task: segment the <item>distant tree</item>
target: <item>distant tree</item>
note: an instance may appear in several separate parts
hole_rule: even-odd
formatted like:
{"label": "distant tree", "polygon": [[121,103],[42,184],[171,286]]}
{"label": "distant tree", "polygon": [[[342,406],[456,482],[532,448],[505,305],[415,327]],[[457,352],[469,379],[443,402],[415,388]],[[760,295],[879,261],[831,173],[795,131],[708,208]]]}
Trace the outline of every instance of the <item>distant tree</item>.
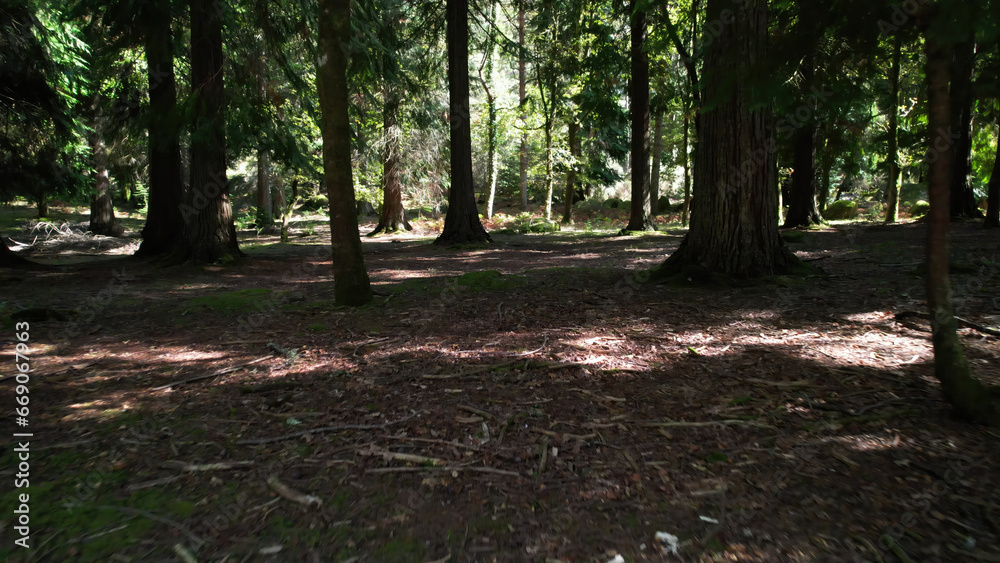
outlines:
{"label": "distant tree", "polygon": [[902,52],[902,35],[897,33],[893,38],[891,60],[889,74],[890,92],[888,108],[889,113],[888,128],[888,142],[887,159],[889,166],[889,174],[887,180],[887,199],[885,223],[893,223],[897,221],[899,201],[899,180],[900,176],[899,157],[899,106],[900,84],[900,68]]}
{"label": "distant tree", "polygon": [[952,175],[950,191],[950,213],[953,218],[981,218],[983,214],[979,211],[972,182],[972,129],[973,113],[976,97],[974,91],[974,81],[976,62],[976,44],[975,23],[978,12],[978,2],[965,2],[953,6],[952,17],[962,28],[962,37],[953,44],[952,54],[951,79],[949,96],[950,104],[950,122],[955,135],[952,146],[953,156]]}
{"label": "distant tree", "polygon": [[[520,111],[520,121],[523,125],[527,119],[526,108],[526,62],[525,5],[527,0],[518,0],[518,89],[519,95],[518,100]],[[527,172],[527,164],[528,152],[526,131],[522,131],[520,140],[519,153],[519,182],[522,210],[528,211]]]}
{"label": "distant tree", "polygon": [[173,17],[170,0],[147,0],[135,11],[124,5],[119,9],[109,8],[108,12],[121,16],[135,13],[144,31],[142,42],[147,68],[149,107],[146,119],[148,130],[149,191],[146,222],[142,230],[142,241],[136,256],[155,256],[167,253],[178,245],[183,234],[183,222],[181,214],[184,193],[181,172],[180,135],[180,116],[177,105],[177,92],[174,62]]}
{"label": "distant tree", "polygon": [[953,184],[952,159],[952,145],[940,136],[951,130],[951,118],[955,117],[954,106],[949,99],[949,81],[964,81],[964,68],[958,67],[959,75],[952,77],[954,40],[947,31],[946,21],[951,21],[952,11],[944,11],[941,3],[935,3],[920,15],[928,21],[925,32],[926,70],[928,94],[928,125],[931,132],[928,153],[937,156],[930,161],[929,180],[929,197],[931,207],[928,218],[927,260],[928,272],[926,281],[934,350],[934,369],[945,396],[959,416],[968,420],[1000,426],[1000,388],[987,388],[973,377],[957,334],[957,322],[954,316],[949,272],[950,258],[948,236],[951,197],[948,191]]}
{"label": "distant tree", "polygon": [[752,81],[761,79],[753,67],[764,61],[768,27],[768,9],[766,0],[749,0],[742,3],[738,14],[722,14],[733,5],[725,0],[708,0],[706,22],[730,21],[706,48],[702,81],[704,105],[697,128],[698,146],[695,159],[695,179],[690,229],[678,248],[654,273],[654,277],[712,278],[713,273],[740,279],[789,271],[796,259],[784,246],[778,231],[773,119],[769,107],[759,98],[761,89]]}
{"label": "distant tree", "polygon": [[1000,228],[1000,138],[998,138],[995,160],[988,186],[988,200],[986,218],[984,223],[984,227],[989,228]]}
{"label": "distant tree", "polygon": [[469,243],[489,242],[491,238],[480,222],[475,197],[473,178],[469,95],[468,42],[469,38],[468,21],[468,0],[446,0],[446,10],[449,94],[450,102],[449,116],[451,132],[450,137],[451,183],[448,200],[449,206],[441,235],[435,240],[435,244],[451,245]]}
{"label": "distant tree", "polygon": [[359,237],[351,157],[351,133],[349,113],[349,94],[347,80],[347,68],[351,34],[351,0],[320,0],[318,22],[318,56],[316,74],[322,119],[323,155],[324,171],[329,199],[335,300],[338,305],[359,306],[368,302],[373,298]]}
{"label": "distant tree", "polygon": [[650,147],[649,116],[650,90],[649,67],[649,56],[645,49],[646,33],[646,11],[638,7],[636,0],[631,0],[629,4],[631,77],[630,84],[631,146],[632,167],[631,176],[631,204],[629,221],[623,231],[642,231],[655,230],[652,214],[649,172]]}
{"label": "distant tree", "polygon": [[201,262],[213,262],[226,257],[237,258],[242,256],[238,243],[229,195],[229,184],[226,173],[225,97],[223,87],[223,14],[226,4],[213,0],[190,0],[191,40],[191,62],[193,122],[191,134],[191,151],[190,190],[185,202],[180,208],[185,232],[174,251],[173,259]]}

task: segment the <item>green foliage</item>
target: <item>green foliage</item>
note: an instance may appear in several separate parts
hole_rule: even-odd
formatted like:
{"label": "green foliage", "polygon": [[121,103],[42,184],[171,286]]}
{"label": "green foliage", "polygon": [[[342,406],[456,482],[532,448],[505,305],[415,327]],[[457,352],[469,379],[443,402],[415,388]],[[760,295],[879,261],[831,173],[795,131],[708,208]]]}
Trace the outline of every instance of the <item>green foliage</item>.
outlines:
{"label": "green foliage", "polygon": [[197,297],[190,301],[191,306],[203,307],[218,313],[233,314],[244,313],[259,310],[255,306],[263,302],[276,299],[276,297],[287,297],[287,293],[276,294],[273,290],[266,288],[251,288]]}
{"label": "green foliage", "polygon": [[847,220],[856,218],[858,213],[858,206],[856,202],[851,200],[838,200],[828,205],[824,214],[825,218],[831,220]]}
{"label": "green foliage", "polygon": [[927,214],[930,210],[930,205],[927,201],[919,200],[908,208],[908,212],[913,218],[922,217]]}
{"label": "green foliage", "polygon": [[456,284],[472,291],[498,291],[510,289],[518,286],[523,279],[523,276],[511,275],[504,275],[497,271],[493,270],[486,271],[469,272],[460,276],[456,280]]}

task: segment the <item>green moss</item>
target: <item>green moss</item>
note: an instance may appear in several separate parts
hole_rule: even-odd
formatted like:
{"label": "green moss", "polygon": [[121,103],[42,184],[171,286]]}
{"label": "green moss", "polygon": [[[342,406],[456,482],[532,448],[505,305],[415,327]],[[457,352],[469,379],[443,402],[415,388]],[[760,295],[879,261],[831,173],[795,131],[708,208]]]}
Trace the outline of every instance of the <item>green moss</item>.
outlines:
{"label": "green moss", "polygon": [[486,271],[469,272],[457,278],[456,283],[473,291],[495,291],[508,289],[516,286],[523,280],[523,276],[515,275],[504,275],[497,271],[493,270]]}
{"label": "green moss", "polygon": [[930,210],[930,205],[927,201],[921,200],[915,203],[909,207],[908,213],[913,217],[921,217],[927,214]]}
{"label": "green moss", "polygon": [[782,239],[787,243],[800,243],[804,242],[805,238],[805,233],[798,231],[786,231],[781,234]]}
{"label": "green moss", "polygon": [[322,323],[315,323],[308,326],[308,330],[312,332],[324,332],[329,329],[326,324]]}
{"label": "green moss", "polygon": [[202,296],[190,300],[190,305],[207,308],[215,312],[230,314],[258,310],[256,306],[262,301],[272,299],[273,290],[265,288],[251,288]]}
{"label": "green moss", "polygon": [[849,200],[838,200],[828,205],[824,214],[825,218],[829,220],[849,220],[857,217],[858,211],[856,202]]}

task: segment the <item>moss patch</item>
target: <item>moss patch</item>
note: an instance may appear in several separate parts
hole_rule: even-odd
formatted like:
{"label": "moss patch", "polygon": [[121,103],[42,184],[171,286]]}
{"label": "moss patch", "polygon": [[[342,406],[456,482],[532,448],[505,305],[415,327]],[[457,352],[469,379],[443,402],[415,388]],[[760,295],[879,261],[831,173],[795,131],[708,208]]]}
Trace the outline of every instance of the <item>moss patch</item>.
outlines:
{"label": "moss patch", "polygon": [[470,272],[462,275],[457,278],[456,283],[473,291],[495,291],[507,289],[517,286],[524,278],[518,275],[504,275],[497,271],[493,270],[488,271]]}
{"label": "moss patch", "polygon": [[285,300],[288,296],[289,292],[278,292],[265,288],[251,288],[246,289],[207,295],[191,299],[189,303],[193,306],[206,308],[219,313],[231,314],[258,310],[258,306],[261,302],[269,300]]}

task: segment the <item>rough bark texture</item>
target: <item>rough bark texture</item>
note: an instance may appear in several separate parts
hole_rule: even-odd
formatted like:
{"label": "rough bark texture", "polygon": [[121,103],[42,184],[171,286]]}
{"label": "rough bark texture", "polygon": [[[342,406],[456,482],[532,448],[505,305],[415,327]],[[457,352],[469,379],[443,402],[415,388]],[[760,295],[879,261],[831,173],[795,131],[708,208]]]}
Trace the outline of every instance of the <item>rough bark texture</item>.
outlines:
{"label": "rough bark texture", "polygon": [[568,142],[572,161],[567,172],[566,181],[564,208],[563,216],[561,220],[562,224],[572,224],[572,207],[575,194],[575,190],[577,179],[577,159],[580,154],[580,144],[578,136],[580,125],[577,121],[571,121],[568,125]]}
{"label": "rough bark texture", "polygon": [[[518,26],[519,40],[518,71],[519,105],[521,109],[521,124],[525,123],[527,118],[526,111],[526,80],[525,41],[525,0],[519,1]],[[527,160],[528,152],[526,132],[522,132],[521,137],[519,155],[519,182],[522,207],[524,211],[528,211],[527,178]]]}
{"label": "rough bark texture", "polygon": [[690,167],[689,146],[690,128],[691,120],[686,111],[684,117],[682,148],[683,170],[683,199],[681,219],[683,226],[688,226],[690,214],[691,196],[691,180]]}
{"label": "rough bark texture", "polygon": [[659,208],[659,201],[661,169],[663,126],[663,115],[661,111],[656,116],[654,120],[653,135],[653,143],[652,160],[650,174],[650,190],[651,214],[655,216],[668,210]]}
{"label": "rough bark texture", "polygon": [[88,142],[91,150],[92,170],[94,181],[94,191],[92,195],[89,225],[89,231],[95,234],[114,237],[121,236],[124,232],[121,226],[116,220],[114,213],[108,166],[108,155],[102,132],[102,118],[100,108],[100,97],[95,95],[92,108],[93,114],[93,125],[88,137]]}
{"label": "rough bark texture", "polygon": [[952,218],[981,218],[982,214],[978,208],[971,180],[972,160],[972,115],[974,98],[973,91],[973,83],[975,64],[975,42],[970,36],[969,40],[955,45],[952,67],[950,98],[950,107],[951,131],[957,135],[951,148],[953,152],[950,188],[950,212]]}
{"label": "rough bark texture", "polygon": [[784,227],[794,227],[815,225],[823,222],[818,209],[817,195],[816,172],[816,141],[817,123],[811,119],[796,130],[795,139],[791,194],[789,205]]}
{"label": "rough bark texture", "polygon": [[211,0],[192,0],[190,4],[191,12],[191,67],[194,121],[191,134],[191,188],[185,202],[181,207],[181,215],[184,222],[184,234],[173,254],[173,259],[179,261],[214,262],[224,258],[237,258],[243,255],[239,249],[233,219],[226,174],[225,101],[223,85],[222,5]]}
{"label": "rough bark texture", "polygon": [[451,186],[449,194],[449,207],[441,235],[435,240],[435,244],[450,245],[489,242],[491,238],[480,222],[475,199],[472,165],[470,113],[469,108],[468,34],[468,0],[447,0],[446,9],[449,91],[451,132],[450,137]]}
{"label": "rough bark texture", "polygon": [[898,124],[900,83],[899,79],[902,41],[902,35],[897,33],[894,38],[892,60],[889,74],[890,90],[888,132],[888,150],[887,159],[889,166],[889,175],[887,189],[887,201],[885,223],[895,223],[898,218],[899,190],[899,181],[900,171],[898,159],[898,137],[899,129]]}
{"label": "rough bark texture", "polygon": [[402,189],[399,165],[401,133],[398,117],[399,101],[396,95],[386,91],[383,109],[383,134],[385,138],[385,146],[383,154],[383,173],[382,177],[383,203],[378,226],[367,236],[413,230],[406,218],[402,200]]}
{"label": "rough bark texture", "polygon": [[351,133],[349,115],[349,93],[347,81],[347,68],[351,29],[351,0],[319,0],[317,82],[320,101],[324,172],[329,198],[335,302],[339,305],[360,306],[372,300],[372,293],[363,255],[358,227],[351,157]]}
{"label": "rough bark texture", "polygon": [[988,187],[988,200],[986,218],[984,223],[984,227],[989,228],[1000,228],[1000,142],[998,140],[996,156]]}
{"label": "rough bark texture", "polygon": [[173,65],[173,46],[171,24],[170,3],[166,0],[151,0],[146,6],[144,14],[146,34],[144,41],[144,51],[148,66],[149,110],[148,123],[149,183],[147,220],[142,231],[142,242],[135,255],[141,256],[161,255],[173,249],[182,235],[183,224],[180,209],[183,197],[178,119],[176,104],[176,83]]}
{"label": "rough bark texture", "polygon": [[[928,216],[927,273],[927,294],[931,317],[935,375],[941,383],[944,394],[952,405],[957,416],[978,422],[1000,424],[1000,403],[991,400],[990,391],[972,376],[957,334],[957,323],[953,314],[952,297],[949,274],[949,185],[954,177],[951,169],[952,153],[950,146],[938,151],[935,143],[936,139],[932,137],[930,146],[937,156],[930,165],[928,190],[931,208]],[[950,132],[949,89],[951,52],[947,45],[941,44],[932,28],[926,39],[927,60],[926,73],[928,84],[929,130],[939,132]]]}
{"label": "rough bark texture", "polygon": [[[767,0],[748,0],[730,24],[725,26],[707,49],[702,79],[703,91],[702,99],[708,102],[697,128],[694,189],[690,229],[678,249],[654,273],[655,277],[682,276],[696,281],[711,280],[718,274],[731,278],[747,278],[786,272],[795,262],[794,257],[784,246],[779,234],[775,182],[775,139],[771,112],[767,105],[759,103],[748,84],[747,71],[764,58],[767,33]],[[722,11],[731,5],[727,0],[709,0],[706,21],[721,21]]]}
{"label": "rough bark texture", "polygon": [[649,57],[645,50],[646,26],[646,15],[644,11],[635,9],[635,0],[630,3],[631,21],[630,40],[631,74],[630,103],[631,125],[631,181],[631,205],[629,221],[623,231],[640,231],[655,230],[651,210],[649,172],[650,143],[649,124]]}

